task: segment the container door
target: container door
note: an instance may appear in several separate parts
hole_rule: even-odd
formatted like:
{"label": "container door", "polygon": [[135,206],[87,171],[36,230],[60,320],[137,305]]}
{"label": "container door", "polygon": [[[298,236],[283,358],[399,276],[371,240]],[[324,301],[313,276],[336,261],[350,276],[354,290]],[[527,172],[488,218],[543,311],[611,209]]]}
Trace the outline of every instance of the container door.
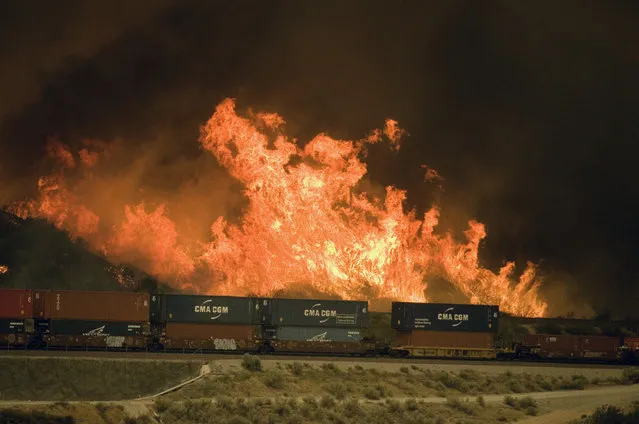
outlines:
{"label": "container door", "polygon": [[33,318],[40,319],[45,319],[45,307],[46,291],[40,290],[33,290]]}
{"label": "container door", "polygon": [[260,317],[260,323],[267,326],[274,325],[273,320],[273,314],[276,312],[273,310],[275,307],[276,301],[273,299],[262,298],[264,299],[258,299],[256,303],[256,308],[259,308],[259,311],[256,311],[256,315]]}
{"label": "container door", "polygon": [[149,319],[149,321],[155,323],[165,321],[162,312],[162,305],[164,304],[163,299],[163,295],[159,294],[151,294],[150,296]]}

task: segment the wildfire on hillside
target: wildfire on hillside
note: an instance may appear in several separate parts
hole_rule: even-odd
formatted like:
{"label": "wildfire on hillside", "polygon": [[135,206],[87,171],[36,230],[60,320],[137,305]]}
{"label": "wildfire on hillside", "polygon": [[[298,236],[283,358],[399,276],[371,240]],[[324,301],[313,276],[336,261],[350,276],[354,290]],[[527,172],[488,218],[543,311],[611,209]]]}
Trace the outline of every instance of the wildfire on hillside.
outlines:
{"label": "wildfire on hillside", "polygon": [[[240,222],[234,225],[221,216],[210,224],[210,239],[190,237],[179,232],[169,209],[164,204],[150,210],[142,203],[121,205],[124,211],[122,219],[113,225],[102,225],[103,216],[82,199],[87,187],[100,179],[99,163],[110,159],[110,146],[104,143],[90,142],[76,154],[59,142],[51,142],[47,153],[57,160],[57,172],[38,179],[39,197],[13,206],[12,211],[20,215],[45,218],[74,237],[80,237],[115,262],[129,262],[177,287],[209,294],[242,295],[269,295],[304,285],[315,292],[346,299],[388,299],[408,301],[427,301],[426,288],[430,279],[443,278],[474,303],[498,304],[503,311],[524,316],[544,316],[547,306],[538,293],[540,282],[531,263],[517,279],[514,264],[508,263],[495,273],[478,265],[479,242],[486,236],[484,224],[470,220],[463,244],[449,234],[441,236],[434,232],[441,211],[434,207],[421,216],[404,208],[405,192],[388,186],[382,199],[361,191],[358,185],[368,171],[360,157],[366,145],[386,140],[397,151],[403,131],[395,120],[387,120],[384,130],[376,130],[359,141],[338,140],[321,133],[301,148],[283,132],[284,119],[276,114],[256,113],[243,118],[236,113],[234,100],[225,99],[201,129],[200,143],[243,187],[248,206]],[[66,175],[72,170],[81,175],[83,190]],[[436,170],[427,168],[426,180],[442,180]]]}

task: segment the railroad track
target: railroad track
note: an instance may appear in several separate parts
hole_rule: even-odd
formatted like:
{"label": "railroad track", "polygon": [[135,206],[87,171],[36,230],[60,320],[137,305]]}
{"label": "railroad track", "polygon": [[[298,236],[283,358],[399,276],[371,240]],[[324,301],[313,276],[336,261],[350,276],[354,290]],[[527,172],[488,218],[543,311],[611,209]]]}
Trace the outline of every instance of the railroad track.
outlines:
{"label": "railroad track", "polygon": [[[477,359],[469,360],[463,360],[452,358],[435,359],[431,358],[401,358],[379,357],[362,357],[352,356],[293,354],[269,354],[267,355],[259,355],[262,360],[274,361],[337,362],[383,363],[460,365],[475,366],[489,365],[511,367],[548,367],[571,368],[606,369],[624,369],[632,366],[630,365],[615,363],[592,363],[537,361],[510,361]],[[242,353],[194,353],[130,351],[113,351],[43,350],[16,350],[0,350],[0,357],[25,358],[66,358],[87,359],[106,358],[116,360],[171,361],[195,361],[199,362],[242,358]]]}

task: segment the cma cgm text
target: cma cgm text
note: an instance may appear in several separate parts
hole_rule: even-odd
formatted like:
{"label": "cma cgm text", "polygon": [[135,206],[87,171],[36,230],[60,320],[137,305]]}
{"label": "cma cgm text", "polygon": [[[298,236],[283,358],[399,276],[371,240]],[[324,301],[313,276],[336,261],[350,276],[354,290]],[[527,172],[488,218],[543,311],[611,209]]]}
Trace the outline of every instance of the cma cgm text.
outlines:
{"label": "cma cgm text", "polygon": [[445,313],[441,313],[437,315],[438,320],[460,321],[468,321],[469,319],[469,314],[457,314]]}
{"label": "cma cgm text", "polygon": [[196,305],[193,310],[197,313],[208,313],[215,314],[213,313],[222,314],[228,314],[229,312],[229,307],[227,306],[220,306],[200,305]]}
{"label": "cma cgm text", "polygon": [[304,312],[304,316],[313,317],[336,317],[337,315],[337,311],[335,310],[327,310],[309,309],[305,309]]}

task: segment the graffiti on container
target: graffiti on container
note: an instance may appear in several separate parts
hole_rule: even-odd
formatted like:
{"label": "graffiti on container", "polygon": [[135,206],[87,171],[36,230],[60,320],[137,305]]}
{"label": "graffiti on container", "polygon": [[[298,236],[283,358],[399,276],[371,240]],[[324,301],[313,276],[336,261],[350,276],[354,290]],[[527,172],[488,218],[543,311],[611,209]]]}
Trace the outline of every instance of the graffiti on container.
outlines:
{"label": "graffiti on container", "polygon": [[326,342],[331,341],[327,339],[327,332],[324,332],[307,339],[307,341],[314,342]]}
{"label": "graffiti on container", "polygon": [[214,345],[216,350],[237,350],[237,348],[236,343],[234,339],[214,339]]}
{"label": "graffiti on container", "polygon": [[123,347],[125,341],[125,337],[123,336],[108,336],[104,339],[107,347],[112,347],[116,348],[119,347]]}
{"label": "graffiti on container", "polygon": [[106,325],[99,327],[89,331],[85,333],[82,334],[85,336],[108,336],[108,334],[104,333],[105,326]]}

